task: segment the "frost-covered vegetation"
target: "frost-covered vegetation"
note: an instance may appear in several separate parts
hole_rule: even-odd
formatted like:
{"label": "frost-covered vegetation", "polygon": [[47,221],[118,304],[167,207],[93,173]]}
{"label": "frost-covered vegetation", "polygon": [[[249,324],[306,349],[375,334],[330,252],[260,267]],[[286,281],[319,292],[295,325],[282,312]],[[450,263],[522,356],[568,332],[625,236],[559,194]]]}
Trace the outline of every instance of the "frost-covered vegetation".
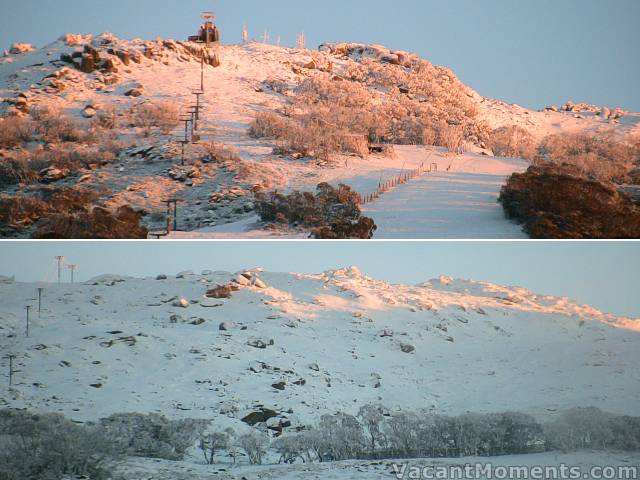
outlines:
{"label": "frost-covered vegetation", "polygon": [[27,478],[56,479],[69,474],[86,475],[93,479],[111,478],[110,469],[118,459],[131,456],[181,461],[199,450],[204,455],[205,463],[212,465],[231,461],[261,465],[268,459],[287,464],[337,461],[355,459],[430,458],[524,454],[551,451],[605,450],[640,451],[640,418],[609,414],[594,408],[578,408],[566,411],[553,420],[541,423],[529,415],[512,412],[492,414],[465,414],[458,416],[439,415],[426,412],[391,412],[379,405],[364,405],[355,416],[343,413],[323,415],[316,424],[296,434],[284,434],[273,439],[266,433],[257,429],[239,432],[231,428],[220,430],[213,428],[208,420],[170,420],[158,414],[117,414],[94,423],[77,424],[58,414],[39,414],[10,410],[0,412],[0,480],[15,480]]}
{"label": "frost-covered vegetation", "polygon": [[90,128],[83,128],[77,120],[57,108],[49,106],[36,106],[31,109],[29,116],[7,116],[0,119],[0,149],[7,149],[0,162],[0,186],[4,186],[25,183],[45,182],[60,179],[83,168],[93,168],[114,162],[123,147],[112,128],[112,124],[107,117],[91,123]]}
{"label": "frost-covered vegetation", "polygon": [[[307,156],[326,158],[331,154],[342,153],[366,155],[371,144],[400,144],[445,146],[455,153],[462,153],[466,143],[483,144],[487,138],[488,127],[476,119],[477,112],[467,90],[449,70],[432,66],[428,61],[416,59],[408,67],[383,63],[368,59],[350,63],[343,77],[335,76],[327,65],[319,64],[324,60],[318,56],[314,62],[315,74],[306,79],[291,92],[291,97],[282,114],[267,112],[258,113],[250,128],[250,134],[256,137],[269,137],[277,140],[277,153],[297,153]],[[278,92],[287,90],[279,87]]]}
{"label": "frost-covered vegetation", "polygon": [[320,239],[371,239],[376,228],[375,223],[369,218],[362,216],[359,206],[360,196],[347,185],[339,185],[336,189],[325,182],[317,186],[316,193],[295,191],[287,195],[276,192],[265,193],[261,192],[256,195],[257,202],[256,210],[263,221],[291,225],[295,227],[306,227],[312,229],[312,237]]}
{"label": "frost-covered vegetation", "polygon": [[131,113],[134,125],[143,129],[144,137],[150,137],[153,128],[158,128],[162,134],[167,135],[171,133],[178,125],[180,120],[180,106],[173,102],[167,102],[154,101],[147,102],[137,105],[132,108]]}
{"label": "frost-covered vegetation", "polygon": [[573,238],[590,239],[629,239],[640,238],[640,206],[632,201],[626,194],[619,191],[616,185],[585,176],[581,170],[574,165],[547,162],[529,168],[525,173],[512,175],[503,188],[499,199],[507,216],[523,224],[528,234],[535,238],[569,239]]}
{"label": "frost-covered vegetation", "polygon": [[600,135],[580,133],[578,134],[568,134],[552,135],[544,139],[539,148],[539,160],[574,166],[579,170],[581,175],[594,178],[601,181],[619,183],[624,183],[628,181],[627,175],[635,168],[640,167],[640,138],[633,137],[623,138],[617,138],[612,135]]}
{"label": "frost-covered vegetation", "polygon": [[123,238],[142,239],[147,237],[147,231],[140,223],[142,215],[125,206],[113,211],[94,205],[98,198],[98,192],[84,188],[60,188],[46,187],[38,190],[36,194],[0,197],[0,228],[7,228],[13,230],[21,230],[29,228],[42,219],[32,236],[36,238],[65,238],[76,239],[99,238]]}

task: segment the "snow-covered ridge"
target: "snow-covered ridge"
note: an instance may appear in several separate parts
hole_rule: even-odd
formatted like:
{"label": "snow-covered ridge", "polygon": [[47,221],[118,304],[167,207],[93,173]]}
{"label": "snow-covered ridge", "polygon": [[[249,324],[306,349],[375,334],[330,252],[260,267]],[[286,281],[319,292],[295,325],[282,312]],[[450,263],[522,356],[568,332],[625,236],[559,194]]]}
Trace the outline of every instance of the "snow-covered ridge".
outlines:
{"label": "snow-covered ridge", "polygon": [[[212,418],[223,424],[235,425],[250,414],[268,409],[278,414],[267,422],[288,421],[294,428],[314,421],[319,414],[337,411],[354,412],[365,403],[380,402],[393,409],[424,408],[443,413],[517,410],[545,416],[568,407],[593,405],[617,413],[639,414],[640,372],[637,368],[638,320],[615,317],[561,298],[539,296],[518,288],[443,278],[419,285],[396,285],[367,277],[352,267],[315,275],[265,272],[258,269],[236,274],[210,271],[140,279],[114,275],[101,276],[83,284],[45,284],[42,314],[37,315],[36,284],[0,283],[0,351],[16,354],[15,386],[0,389],[0,406],[23,407],[41,411],[59,411],[77,419],[92,419],[124,411],[160,412],[169,416]],[[25,305],[32,305],[29,338],[25,337]],[[228,292],[215,287],[232,285]]]}

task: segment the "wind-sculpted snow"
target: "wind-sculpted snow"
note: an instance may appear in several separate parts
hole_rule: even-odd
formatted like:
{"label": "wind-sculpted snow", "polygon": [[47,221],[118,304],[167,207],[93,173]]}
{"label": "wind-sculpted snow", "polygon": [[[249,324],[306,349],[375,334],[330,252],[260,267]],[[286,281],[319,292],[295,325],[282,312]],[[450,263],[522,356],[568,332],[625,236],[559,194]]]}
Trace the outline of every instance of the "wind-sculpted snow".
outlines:
{"label": "wind-sculpted snow", "polygon": [[[125,411],[157,412],[172,416],[215,418],[234,425],[250,413],[270,409],[277,413],[269,425],[289,419],[293,428],[314,421],[320,413],[342,411],[355,413],[362,404],[379,401],[391,408],[415,409],[424,408],[440,413],[520,411],[541,415],[580,405],[593,405],[609,411],[637,415],[640,374],[637,368],[638,320],[615,317],[562,298],[540,296],[519,288],[443,278],[418,285],[396,285],[364,276],[353,267],[315,275],[267,273],[256,270],[245,276],[222,272],[139,279],[113,275],[99,277],[84,284],[45,285],[42,315],[31,309],[30,336],[25,338],[25,304],[36,305],[36,284],[8,283],[0,284],[1,351],[17,355],[13,387],[0,389],[0,406],[60,412],[77,419],[91,419]],[[205,298],[207,290],[235,282],[237,289],[229,299]],[[2,359],[3,372],[8,368],[7,359]]]}

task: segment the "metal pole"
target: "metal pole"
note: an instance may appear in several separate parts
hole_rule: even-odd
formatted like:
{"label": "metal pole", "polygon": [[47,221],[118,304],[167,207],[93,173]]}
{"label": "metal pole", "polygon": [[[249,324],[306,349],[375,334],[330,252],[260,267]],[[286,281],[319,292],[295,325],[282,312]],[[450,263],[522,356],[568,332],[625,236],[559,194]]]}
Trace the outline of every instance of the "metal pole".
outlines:
{"label": "metal pole", "polygon": [[40,318],[41,310],[41,305],[42,293],[44,289],[45,288],[40,287],[36,290],[38,290],[38,315]]}
{"label": "metal pole", "polygon": [[204,54],[205,50],[203,48],[202,52],[201,63],[201,91],[204,92]]}
{"label": "metal pole", "polygon": [[29,337],[29,315],[30,309],[33,307],[29,306],[25,306],[26,314],[26,336]]}
{"label": "metal pole", "polygon": [[57,264],[57,268],[58,284],[62,283],[61,282],[61,265],[64,258],[63,256],[56,256]]}
{"label": "metal pole", "polygon": [[74,273],[77,267],[77,265],[68,265],[69,270],[70,268],[71,278],[71,284],[74,284]]}
{"label": "metal pole", "polygon": [[176,231],[178,230],[177,225],[177,201],[178,200],[174,201],[174,231]]}
{"label": "metal pole", "polygon": [[8,355],[10,365],[9,366],[9,384],[11,387],[12,383],[12,377],[14,372],[13,367],[13,361],[14,355]]}

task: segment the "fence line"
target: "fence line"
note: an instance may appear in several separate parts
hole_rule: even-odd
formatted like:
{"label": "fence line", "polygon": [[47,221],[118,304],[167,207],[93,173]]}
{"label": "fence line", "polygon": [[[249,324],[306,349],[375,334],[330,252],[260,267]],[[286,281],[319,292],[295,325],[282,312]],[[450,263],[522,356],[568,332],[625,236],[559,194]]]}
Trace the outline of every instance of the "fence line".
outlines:
{"label": "fence line", "polygon": [[426,173],[438,172],[438,167],[437,163],[430,164],[428,169],[423,162],[417,169],[415,169],[405,172],[404,171],[399,175],[378,184],[378,188],[373,193],[365,194],[358,192],[359,200],[360,205],[365,205],[373,202],[392,189],[398,186],[405,184],[414,179]]}

